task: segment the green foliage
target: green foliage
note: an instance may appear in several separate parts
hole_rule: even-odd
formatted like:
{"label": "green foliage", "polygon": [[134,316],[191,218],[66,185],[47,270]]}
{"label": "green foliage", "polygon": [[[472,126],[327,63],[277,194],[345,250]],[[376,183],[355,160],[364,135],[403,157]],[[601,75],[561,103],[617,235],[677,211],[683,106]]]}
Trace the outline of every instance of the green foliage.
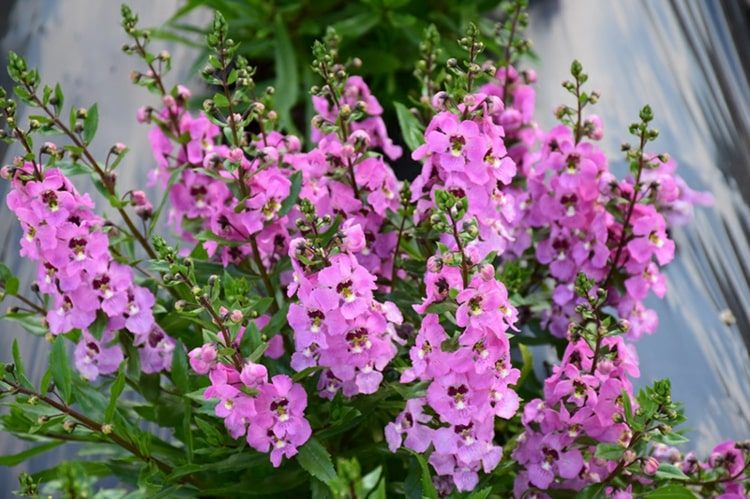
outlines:
{"label": "green foliage", "polygon": [[[427,72],[436,73],[450,57],[462,58],[464,52],[456,42],[470,22],[483,19],[479,27],[488,41],[496,35],[492,22],[484,16],[496,11],[499,2],[492,0],[445,1],[402,0],[356,1],[327,0],[312,3],[300,0],[287,1],[241,0],[190,0],[175,14],[167,25],[153,34],[158,37],[186,41],[204,27],[185,24],[186,16],[194,10],[206,7],[220,11],[227,20],[229,37],[241,43],[239,53],[258,66],[256,78],[259,86],[276,85],[276,103],[280,111],[280,122],[288,128],[295,127],[304,130],[308,123],[306,112],[307,92],[312,81],[309,67],[312,63],[310,47],[323,36],[328,26],[333,27],[341,38],[338,50],[341,60],[361,59],[363,63],[357,72],[363,75],[385,109],[387,122],[396,122],[396,103],[416,102],[428,85],[425,79]],[[435,57],[414,77],[415,62],[427,53]],[[429,37],[423,37],[428,29]]]}

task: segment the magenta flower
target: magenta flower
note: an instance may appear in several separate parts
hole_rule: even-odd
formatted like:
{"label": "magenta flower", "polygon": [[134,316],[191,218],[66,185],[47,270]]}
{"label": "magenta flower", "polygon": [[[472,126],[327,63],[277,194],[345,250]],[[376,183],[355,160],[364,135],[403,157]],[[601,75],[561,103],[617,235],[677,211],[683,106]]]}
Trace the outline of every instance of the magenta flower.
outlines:
{"label": "magenta flower", "polygon": [[657,213],[652,206],[639,206],[635,212],[632,223],[634,238],[627,245],[630,256],[640,263],[646,262],[655,256],[660,265],[665,265],[673,259],[675,246],[673,241],[669,239],[666,233],[666,223],[663,217]]}

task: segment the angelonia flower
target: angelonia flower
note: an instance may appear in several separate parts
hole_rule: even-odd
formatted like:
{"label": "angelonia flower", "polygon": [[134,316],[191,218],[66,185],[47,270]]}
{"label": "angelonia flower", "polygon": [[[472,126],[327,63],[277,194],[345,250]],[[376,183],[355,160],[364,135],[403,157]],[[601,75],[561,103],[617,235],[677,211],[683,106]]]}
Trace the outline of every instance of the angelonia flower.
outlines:
{"label": "angelonia flower", "polygon": [[[403,152],[388,135],[381,105],[361,76],[347,76],[347,64],[326,65],[336,52],[316,44],[314,68],[326,82],[314,90],[310,149],[304,150],[299,138],[276,129],[276,113],[244,92],[248,61],[236,60],[230,98],[248,107],[223,117],[217,98],[201,112],[188,111],[189,90],[179,84],[157,109],[139,109],[137,121],[150,124],[149,137],[155,163],[149,182],[166,190],[170,225],[189,246],[199,245],[212,262],[250,272],[265,287],[268,312],[259,314],[240,299],[209,311],[222,336],[191,349],[186,356],[193,373],[203,378],[204,396],[232,439],[243,438],[252,449],[266,454],[275,468],[295,456],[312,435],[310,420],[320,421],[319,411],[309,412],[306,388],[285,373],[302,373],[323,399],[339,401],[377,393],[389,378],[386,395],[412,391],[383,430],[387,448],[427,454],[439,495],[471,491],[505,459],[515,467],[514,496],[547,497],[607,481],[628,467],[630,482],[604,488],[605,495],[624,499],[657,480],[663,463],[676,466],[708,494],[726,498],[744,497],[750,444],[727,441],[717,446],[705,461],[658,443],[632,450],[641,436],[625,408],[639,409],[631,379],[640,375],[633,341],[657,329],[658,315],[643,304],[651,294],[662,299],[667,290],[663,269],[676,255],[669,228],[690,219],[694,205],[710,203],[710,195],[690,190],[668,155],[644,154],[642,144],[626,178],[615,176],[600,145],[604,130],[600,116],[580,113],[572,123],[565,105],[554,111],[563,124],[544,130],[534,121],[536,73],[506,66],[481,69],[490,82],[472,87],[473,60],[464,90],[439,91],[420,100],[428,120],[421,145],[410,155],[423,166],[411,186],[398,180],[391,165]],[[22,224],[21,255],[37,262],[37,284],[52,305],[44,320],[53,336],[81,330],[74,352],[75,366],[86,380],[115,372],[125,358],[120,335],[130,334],[144,374],[169,370],[178,344],[154,321],[155,294],[135,282],[132,268],[113,259],[104,220],[95,214],[91,197],[78,191],[59,169],[25,163],[0,170],[13,186],[6,202]],[[551,367],[538,397],[522,402],[516,390],[522,372],[511,363],[511,334],[528,335],[531,323],[565,341],[562,360]],[[144,222],[158,215],[144,190],[133,189],[121,198]],[[244,357],[243,335],[262,330],[263,355]],[[620,444],[623,457],[609,460],[596,455],[598,444]],[[606,325],[597,319],[594,342],[581,325],[606,308]],[[387,298],[403,303],[402,289],[413,290],[404,310]],[[276,323],[279,308],[287,321],[273,332],[265,329]],[[528,272],[522,285],[513,282],[513,269]],[[579,278],[592,282],[588,294],[577,291]],[[41,151],[52,156],[62,152],[50,142]],[[127,147],[117,143],[109,153],[122,157]],[[500,444],[508,439],[514,450],[506,457]],[[418,280],[400,288],[398,279]],[[577,102],[594,103],[598,93]]]}
{"label": "angelonia flower", "polygon": [[[288,217],[280,213],[283,203],[290,195],[292,170],[287,156],[300,151],[300,141],[294,136],[271,131],[257,137],[246,148],[230,147],[220,143],[220,129],[203,112],[194,117],[185,107],[183,98],[165,100],[163,109],[150,115],[151,122],[155,124],[148,134],[158,168],[150,175],[153,181],[167,188],[171,174],[182,168],[169,191],[170,206],[170,221],[186,241],[195,242],[196,236],[201,230],[211,233],[213,237],[202,242],[208,253],[225,265],[238,264],[252,255],[253,250],[251,238],[255,239],[261,260],[268,267],[286,255],[290,237],[287,227],[292,225]],[[236,198],[229,185],[243,183],[249,195],[241,199]],[[177,134],[189,137],[187,144],[178,144],[171,138]]]}
{"label": "angelonia flower", "polygon": [[[383,230],[390,213],[398,210],[401,185],[381,153],[393,161],[401,156],[401,148],[394,145],[388,136],[381,116],[383,109],[359,76],[350,76],[346,82],[341,98],[335,104],[329,97],[313,96],[314,107],[319,114],[314,118],[312,139],[315,146],[310,152],[291,154],[288,159],[294,169],[302,173],[302,188],[299,198],[311,201],[318,216],[342,217],[344,231],[358,225],[363,236],[357,241],[349,240],[349,251],[355,255],[360,264],[373,274],[389,279],[397,236],[396,232]],[[346,121],[347,127],[334,129],[334,124]]]}
{"label": "angelonia flower", "polygon": [[510,231],[516,216],[514,199],[507,187],[512,181],[517,172],[516,164],[507,153],[504,140],[504,128],[493,121],[492,116],[503,110],[503,103],[498,97],[484,94],[472,94],[465,97],[457,111],[441,110],[432,118],[425,131],[425,143],[414,151],[411,158],[424,161],[422,171],[412,184],[412,202],[416,204],[416,220],[424,220],[430,217],[437,190],[447,191],[457,197],[468,199],[468,208],[464,220],[476,219],[480,242],[476,247],[481,259],[491,251],[504,252],[511,237]]}
{"label": "angelonia flower", "polygon": [[552,375],[544,381],[544,398],[526,402],[522,418],[524,429],[513,452],[513,457],[521,466],[523,471],[517,476],[514,486],[514,494],[520,498],[530,488],[545,490],[557,488],[579,490],[589,484],[603,481],[617,466],[617,461],[610,461],[594,456],[596,448],[581,437],[588,437],[596,442],[615,443],[627,447],[634,433],[625,421],[622,397],[624,393],[632,399],[632,385],[628,377],[639,375],[637,356],[621,335],[602,339],[601,360],[594,366],[594,352],[584,338],[568,343],[560,365],[554,367]]}
{"label": "angelonia flower", "polygon": [[[519,398],[512,387],[518,380],[520,372],[511,366],[509,341],[506,332],[516,321],[515,308],[510,304],[505,287],[495,277],[495,272],[491,265],[487,265],[475,275],[465,289],[461,280],[439,277],[427,279],[442,290],[431,303],[451,302],[453,293],[457,307],[454,319],[460,330],[450,338],[436,313],[426,313],[409,354],[412,365],[401,375],[401,382],[406,383],[416,380],[429,383],[425,397],[410,400],[405,411],[386,427],[385,433],[390,450],[394,452],[403,445],[417,452],[424,452],[432,443],[433,449],[429,461],[439,477],[448,477],[459,491],[472,490],[479,481],[479,472],[491,473],[502,457],[502,448],[494,444],[494,417],[510,419],[519,408]],[[424,406],[430,408],[429,414],[423,411]],[[444,266],[439,273],[445,269],[456,268]]]}
{"label": "angelonia flower", "polygon": [[[336,119],[342,108],[346,105],[351,111],[361,107],[364,117],[353,122],[351,128],[353,132],[360,131],[365,133],[358,135],[366,138],[371,142],[371,146],[380,150],[391,160],[397,160],[402,154],[402,149],[393,143],[388,134],[385,123],[382,118],[383,109],[376,97],[372,93],[363,79],[359,76],[353,75],[347,79],[338,105],[325,97],[317,95],[312,96],[313,105],[316,113],[326,121],[335,123]],[[318,128],[313,128],[311,138],[314,143],[320,143],[327,134]]]}
{"label": "angelonia flower", "polygon": [[[394,327],[402,322],[402,314],[392,302],[378,302],[372,294],[376,287],[376,277],[359,263],[355,255],[345,250],[331,257],[323,268],[314,272],[307,271],[299,259],[304,251],[305,240],[299,239],[292,241],[290,253],[295,269],[294,280],[299,283],[295,291],[298,301],[289,305],[288,320],[294,332],[295,351],[291,359],[291,367],[299,372],[310,367],[323,367],[319,383],[320,395],[331,399],[340,389],[347,398],[359,394],[371,394],[377,391],[383,379],[383,371],[397,353],[395,342],[399,340]],[[362,228],[355,226],[360,233]]]}
{"label": "angelonia flower", "polygon": [[[146,372],[157,372],[170,369],[174,342],[155,323],[152,311],[155,301],[154,295],[148,289],[135,284],[131,267],[116,262],[110,254],[108,237],[104,230],[104,222],[94,211],[94,204],[88,194],[80,194],[66,176],[58,168],[46,168],[38,177],[31,162],[14,169],[11,183],[12,189],[7,198],[7,205],[18,217],[24,232],[21,242],[21,255],[38,263],[36,281],[40,291],[50,296],[51,307],[45,318],[52,335],[64,334],[78,328],[83,332],[75,351],[75,364],[84,377],[93,380],[100,374],[110,374],[117,370],[123,354],[116,335],[124,331],[133,335],[133,343],[139,350],[142,368]],[[103,329],[96,338],[91,328],[98,317],[104,320]]]}
{"label": "angelonia flower", "polygon": [[248,444],[257,451],[269,454],[273,467],[278,467],[284,458],[291,458],[297,454],[299,446],[303,445],[311,436],[311,427],[304,414],[307,403],[307,395],[303,387],[284,374],[270,377],[265,366],[247,361],[239,372],[232,364],[220,361],[215,344],[208,343],[189,352],[190,365],[197,374],[208,375],[211,383],[204,393],[206,400],[218,399],[214,408],[215,415],[223,420],[228,432],[233,439],[245,438]]}
{"label": "angelonia flower", "polygon": [[[477,265],[490,253],[502,254],[506,247],[505,228],[513,219],[512,200],[507,203],[505,189],[516,173],[515,163],[508,157],[503,140],[503,128],[490,120],[490,113],[503,104],[500,100],[482,95],[467,96],[458,113],[450,110],[438,112],[425,130],[425,144],[414,152],[414,159],[424,159],[422,174],[414,184],[413,201],[417,202],[417,218],[431,216],[439,223],[442,215],[448,215],[452,228],[440,239],[453,254],[436,254],[428,260],[425,278],[426,297],[414,309],[424,316],[410,352],[411,366],[402,373],[401,382],[408,383],[417,380],[428,383],[425,396],[409,401],[405,411],[386,427],[385,433],[390,450],[394,452],[403,445],[419,453],[433,446],[429,461],[440,479],[447,480],[460,491],[470,491],[478,484],[480,472],[490,473],[502,458],[502,448],[494,443],[494,417],[510,419],[519,408],[519,399],[513,387],[521,373],[511,366],[509,341],[506,332],[515,326],[517,315],[505,287],[496,277],[496,270],[492,264]],[[438,314],[431,312],[431,306],[455,303],[454,325],[442,322]],[[446,190],[458,203],[443,206]],[[464,109],[472,119],[462,119]],[[436,213],[434,207],[447,213]]]}

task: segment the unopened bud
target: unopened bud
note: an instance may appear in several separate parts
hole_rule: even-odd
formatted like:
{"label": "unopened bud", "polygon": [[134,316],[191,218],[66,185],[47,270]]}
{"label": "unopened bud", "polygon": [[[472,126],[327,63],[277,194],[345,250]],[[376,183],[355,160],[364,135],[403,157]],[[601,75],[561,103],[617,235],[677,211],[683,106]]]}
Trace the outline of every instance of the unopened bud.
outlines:
{"label": "unopened bud", "polygon": [[658,470],[660,463],[655,457],[651,456],[644,459],[642,465],[642,469],[645,474],[651,476],[655,474]]}
{"label": "unopened bud", "polygon": [[103,424],[101,427],[101,432],[106,435],[108,435],[112,433],[113,431],[113,425],[109,424]]}

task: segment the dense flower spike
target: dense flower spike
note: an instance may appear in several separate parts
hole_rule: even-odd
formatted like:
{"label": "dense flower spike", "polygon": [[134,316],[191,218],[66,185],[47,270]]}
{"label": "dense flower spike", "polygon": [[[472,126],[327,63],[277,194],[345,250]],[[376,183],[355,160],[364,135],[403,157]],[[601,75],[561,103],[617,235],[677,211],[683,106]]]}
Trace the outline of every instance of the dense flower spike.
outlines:
{"label": "dense flower spike", "polygon": [[[134,343],[139,349],[142,368],[146,372],[157,372],[170,369],[174,341],[158,329],[151,311],[156,299],[149,290],[134,283],[132,269],[115,261],[109,252],[109,239],[104,230],[104,220],[94,213],[94,204],[88,194],[80,194],[69,180],[58,168],[48,168],[38,174],[31,163],[25,163],[13,170],[12,189],[7,198],[8,207],[16,214],[25,233],[21,241],[21,255],[38,262],[37,284],[43,293],[50,295],[52,306],[45,316],[51,334],[64,334],[76,329],[84,331],[75,351],[76,366],[84,377],[93,380],[100,375],[115,372],[124,356],[116,337],[118,331],[129,331],[134,337]],[[96,332],[97,338],[91,331],[98,317],[105,325]]]}
{"label": "dense flower spike", "polygon": [[[348,397],[358,394],[370,394],[377,391],[383,378],[382,372],[396,354],[396,337],[395,326],[402,323],[402,317],[397,307],[391,302],[380,303],[374,299],[373,292],[376,288],[375,277],[359,264],[356,257],[350,253],[341,253],[330,258],[328,265],[317,272],[305,272],[300,264],[293,278],[300,283],[296,291],[300,303],[292,303],[289,308],[288,321],[293,330],[296,350],[291,359],[291,366],[298,371],[311,367],[319,366],[325,369],[319,384],[321,396],[332,398],[339,389]],[[304,240],[294,240],[291,245],[290,256],[294,261],[301,257],[299,250]]]}
{"label": "dense flower spike", "polygon": [[229,434],[235,439],[246,437],[248,444],[259,452],[269,453],[273,467],[279,467],[283,458],[290,458],[297,454],[297,449],[311,437],[311,426],[304,416],[304,411],[307,405],[307,396],[303,388],[284,375],[276,375],[269,379],[268,372],[265,366],[248,361],[239,373],[233,366],[216,363],[216,351],[214,345],[207,344],[190,352],[191,365],[200,375],[208,372],[211,384],[204,393],[206,399],[219,399],[214,408],[216,416],[222,418]]}

